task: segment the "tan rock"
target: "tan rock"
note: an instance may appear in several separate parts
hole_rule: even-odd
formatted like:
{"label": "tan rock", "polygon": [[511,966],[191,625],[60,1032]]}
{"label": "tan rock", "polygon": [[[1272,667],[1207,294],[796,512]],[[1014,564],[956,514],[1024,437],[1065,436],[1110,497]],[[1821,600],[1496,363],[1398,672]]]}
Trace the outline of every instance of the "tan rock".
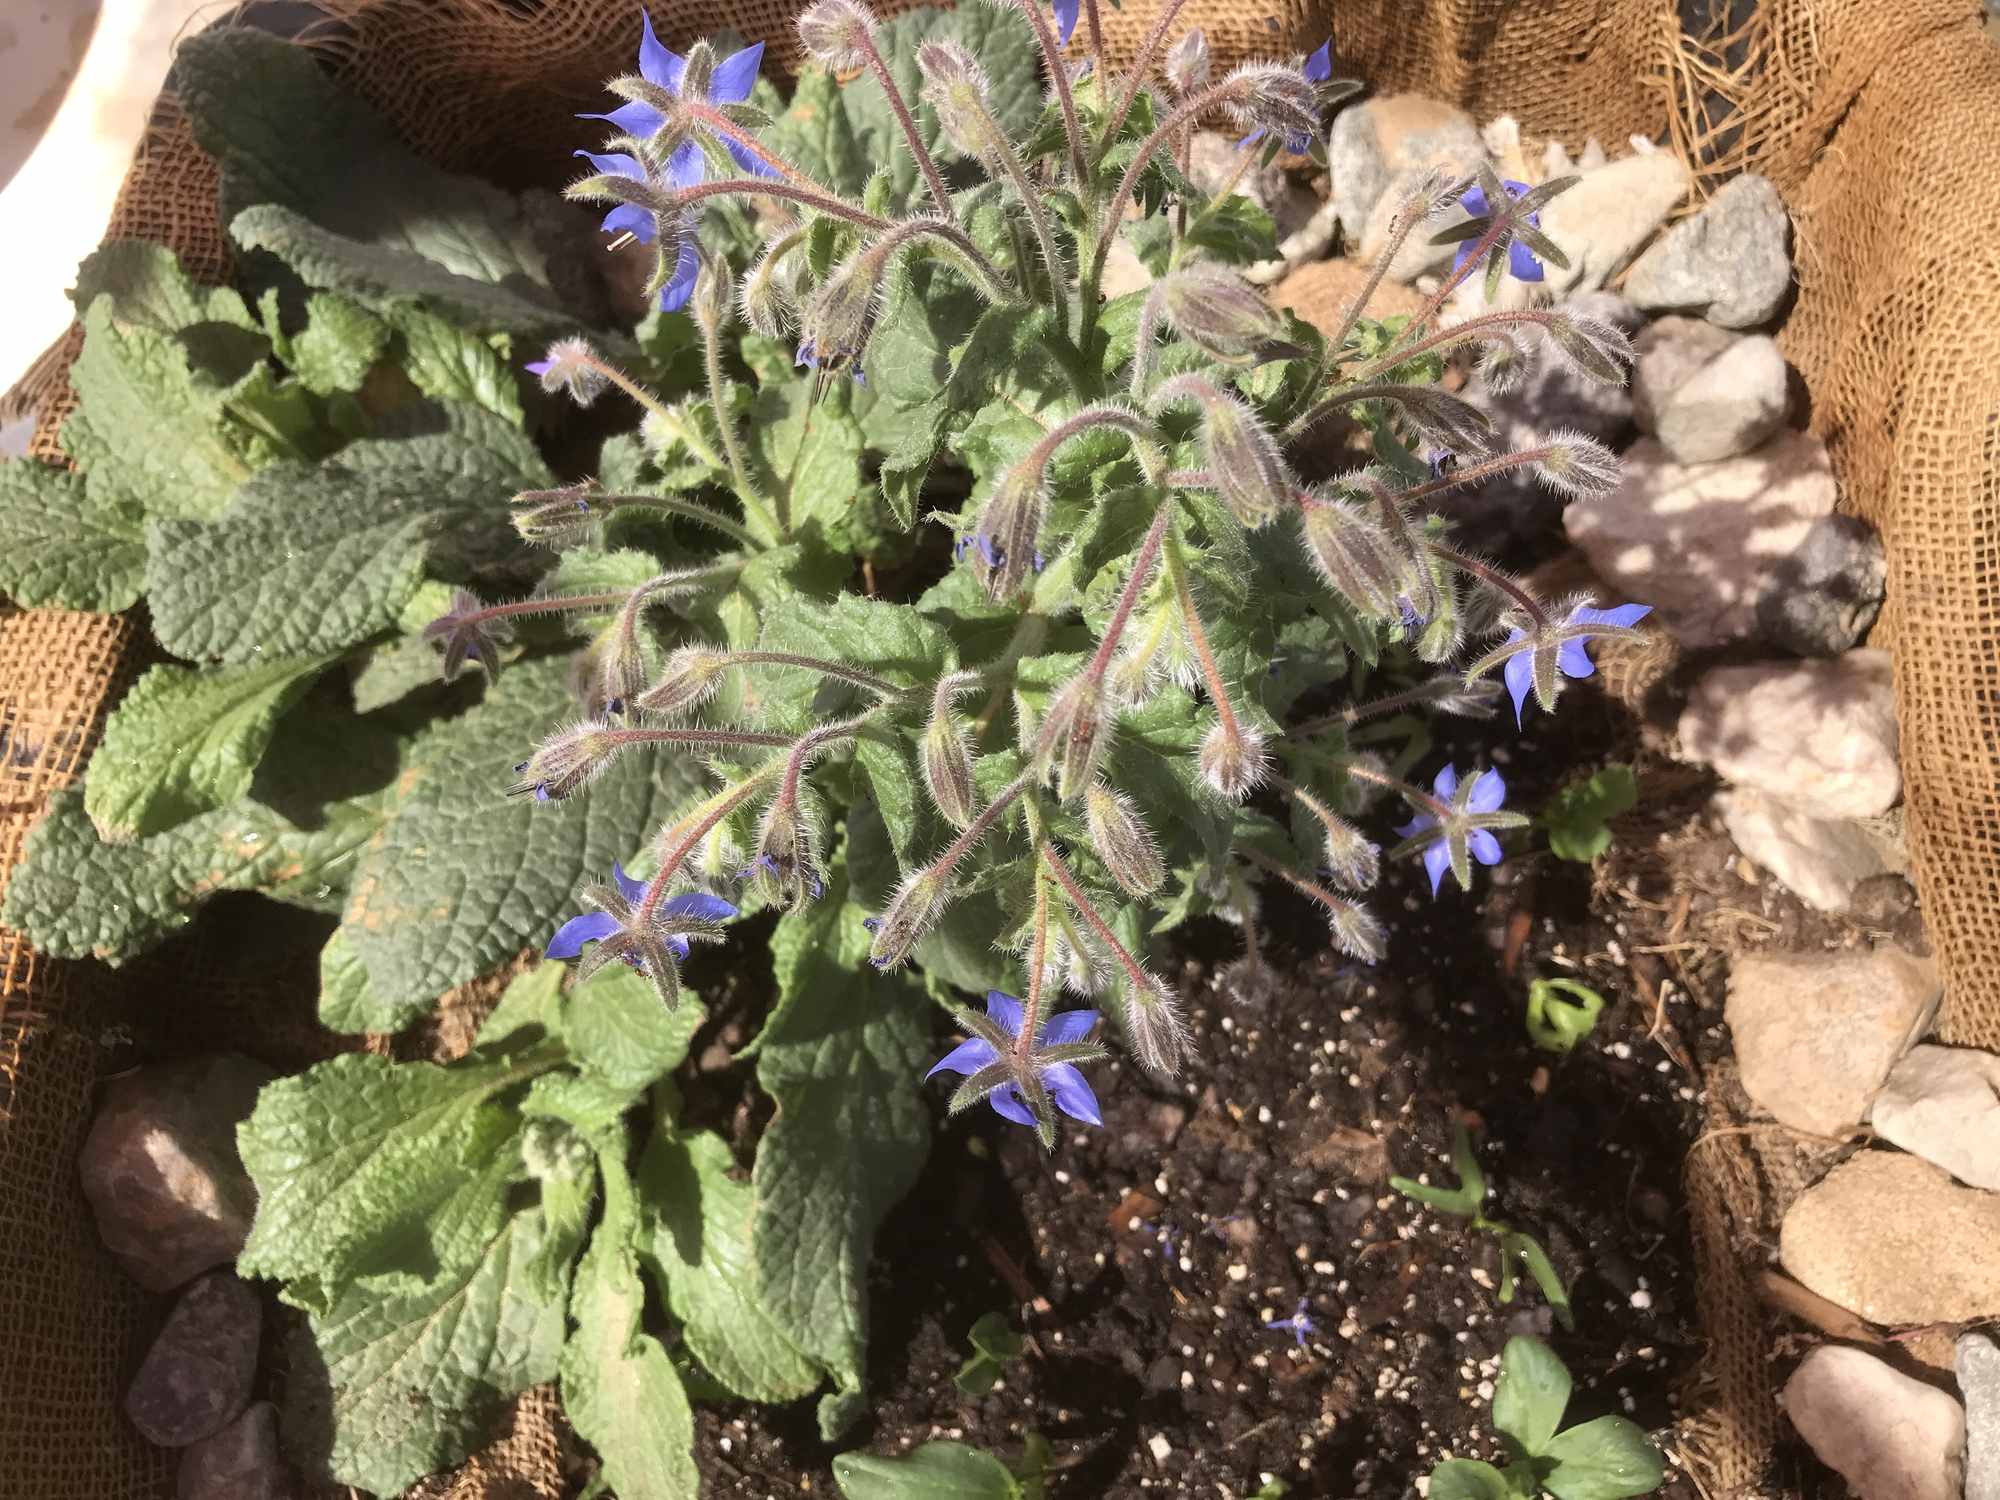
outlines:
{"label": "tan rock", "polygon": [[1794,1201],[1780,1228],[1780,1259],[1785,1270],[1810,1289],[1869,1320],[1886,1326],[1976,1322],[2000,1316],[2000,1195],[1957,1185],[1942,1169],[1900,1151],[1866,1151],[1844,1163]]}
{"label": "tan rock", "polygon": [[[1338,258],[1301,265],[1278,282],[1270,293],[1274,305],[1291,311],[1329,336],[1338,328],[1348,306],[1364,287],[1370,270],[1364,263],[1346,258]],[[1426,300],[1413,289],[1384,281],[1372,295],[1363,315],[1374,318],[1414,314]]]}
{"label": "tan rock", "polygon": [[1780,1399],[1792,1423],[1820,1459],[1845,1478],[1860,1500],[1959,1500],[1965,1438],[1965,1412],[1954,1398],[1902,1373],[1868,1352],[1827,1344],[1810,1352],[1787,1381]]}
{"label": "tan rock", "polygon": [[1398,173],[1434,166],[1455,175],[1468,175],[1487,158],[1484,144],[1472,117],[1458,107],[1417,94],[1396,94],[1373,99],[1346,108],[1336,116],[1329,135],[1328,156],[1334,204],[1346,242],[1351,246],[1361,243],[1369,217]]}
{"label": "tan rock", "polygon": [[1565,252],[1570,268],[1547,267],[1548,286],[1559,293],[1599,289],[1640,252],[1687,194],[1691,184],[1686,168],[1675,154],[1658,151],[1621,158],[1581,174],[1578,182],[1550,202],[1540,215],[1542,231]]}
{"label": "tan rock", "polygon": [[1930,1028],[1942,994],[1936,963],[1889,947],[1871,952],[1741,957],[1731,968],[1725,1014],[1735,1046],[1743,1086],[1755,1102],[1794,1129],[1827,1136],[1842,1135],[1864,1121],[1874,1097],[1905,1050]]}
{"label": "tan rock", "polygon": [[2000,1192],[2000,1056],[1973,1049],[1926,1045],[1915,1048],[1897,1063],[1874,1104],[1871,1119],[1879,1135],[1899,1147],[1937,1165],[1968,1185]]}

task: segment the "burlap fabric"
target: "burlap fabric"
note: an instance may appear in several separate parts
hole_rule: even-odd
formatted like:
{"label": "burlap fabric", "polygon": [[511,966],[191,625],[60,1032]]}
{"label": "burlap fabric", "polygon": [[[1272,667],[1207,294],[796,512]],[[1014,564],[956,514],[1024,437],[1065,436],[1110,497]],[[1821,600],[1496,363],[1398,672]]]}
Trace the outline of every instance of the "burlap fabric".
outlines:
{"label": "burlap fabric", "polygon": [[[1483,118],[1508,111],[1531,136],[1617,145],[1631,132],[1670,139],[1710,184],[1747,167],[1772,177],[1795,209],[1800,290],[1782,342],[1813,395],[1812,425],[1832,449],[1847,508],[1877,524],[1889,545],[1890,596],[1876,639],[1894,651],[1915,878],[1950,982],[1943,1029],[1953,1041],[2000,1047],[2000,638],[2000,480],[2000,259],[1983,207],[2000,149],[2000,53],[1980,37],[1976,0],[1766,0],[1747,23],[1685,36],[1674,0],[1288,0],[1270,7],[1192,0],[1182,24],[1201,23],[1222,60],[1313,47],[1331,31],[1339,68],[1381,90],[1414,89],[1459,101]],[[98,1252],[75,1186],[74,1161],[96,1083],[130,1017],[160,1020],[179,1045],[239,1045],[271,1012],[310,1006],[311,965],[257,982],[256,1005],[228,1004],[201,955],[238,942],[241,908],[201,923],[168,963],[107,974],[40,961],[14,933],[0,933],[0,1258],[8,1287],[0,1352],[0,1500],[148,1500],[171,1492],[171,1462],[130,1435],[116,1409],[142,1340],[156,1315]],[[440,162],[514,183],[567,174],[576,111],[632,56],[638,26],[630,0],[323,0],[327,16],[305,38],[414,145]],[[1687,1167],[1714,1379],[1693,1428],[1711,1494],[1750,1493],[1774,1437],[1758,1312],[1744,1254],[1773,1203],[1754,1140],[1725,1107]],[[51,611],[0,613],[0,872],[9,869],[49,793],[75,778],[143,643],[129,621]],[[214,211],[214,175],[167,99],[127,181],[108,232],[164,240],[204,280],[228,275],[227,247]],[[492,1450],[419,1493],[468,1500],[564,1494],[564,1453],[550,1398],[536,1392]],[[674,40],[721,27],[768,41],[776,72],[795,64],[790,5],[767,0],[702,0],[663,9]],[[38,413],[36,452],[60,460],[53,436],[69,406],[67,340],[10,397]],[[1112,58],[1129,54],[1153,7],[1104,12]]]}

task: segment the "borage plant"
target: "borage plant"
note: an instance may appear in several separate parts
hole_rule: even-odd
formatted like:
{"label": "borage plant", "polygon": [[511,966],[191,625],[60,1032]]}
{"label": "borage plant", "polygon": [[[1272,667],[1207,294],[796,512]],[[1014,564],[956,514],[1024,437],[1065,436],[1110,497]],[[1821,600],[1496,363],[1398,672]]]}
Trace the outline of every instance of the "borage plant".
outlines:
{"label": "borage plant", "polygon": [[[819,1414],[830,1438],[863,1409],[869,1241],[925,1154],[928,1073],[1055,1143],[1058,1115],[1094,1123],[1110,1044],[1166,1078],[1197,1049],[1153,945],[1198,916],[1238,923],[1254,957],[1260,891],[1275,880],[1318,904],[1346,954],[1382,959],[1389,933],[1368,907],[1395,798],[1410,812],[1390,853],[1465,888],[1519,825],[1498,772],[1425,768],[1430,713],[1490,715],[1505,685],[1545,709],[1635,612],[1551,601],[1453,545],[1431,502],[1517,468],[1582,499],[1615,482],[1611,455],[1572,433],[1499,452],[1487,417],[1440,385],[1448,354],[1476,347],[1489,389],[1544,355],[1615,382],[1630,355],[1616,331],[1552,310],[1489,311],[1443,326],[1454,290],[1561,259],[1534,216],[1564,184],[1427,181],[1399,207],[1381,265],[1414,233],[1460,242],[1465,253],[1412,318],[1368,319],[1368,287],[1331,330],[1274,311],[1233,268],[1275,253],[1269,217],[1186,176],[1191,132],[1217,118],[1242,135],[1238,166],[1314,144],[1330,98],[1328,57],[1215,70],[1167,3],[1123,71],[1108,65],[1090,0],[1074,65],[1067,18],[1030,1],[878,22],[852,0],[823,0],[798,22],[812,59],[787,108],[757,79],[758,47],[666,49],[649,26],[574,197],[602,202],[611,243],[644,242],[655,312],[630,336],[580,312],[542,246],[542,210],[423,165],[296,53],[238,35],[185,48],[182,95],[223,176],[258,310],[125,254],[94,268],[71,443],[86,477],[36,476],[11,519],[57,529],[98,572],[6,580],[55,602],[123,608],[144,588],[162,645],[196,665],[156,667],[114,714],[81,796],[58,797],[9,889],[5,917],[49,952],[123,958],[173,929],[217,889],[255,888],[341,916],[323,959],[322,1019],[337,1029],[393,1033],[531,942],[555,957],[518,977],[466,1056],[448,1065],[349,1055],[271,1087],[240,1140],[262,1202],[240,1269],[280,1280],[312,1334],[295,1363],[293,1446],[344,1482],[391,1493],[472,1449],[501,1398],[559,1375],[567,1411],[622,1496],[692,1494],[690,1391],[782,1402],[835,1383]],[[742,1057],[777,1107],[743,1183],[731,1143],[696,1127],[670,1078],[700,1021],[706,946],[769,908],[775,1006]],[[526,435],[555,397],[640,420],[604,442],[594,481],[556,475]],[[1142,291],[1101,295],[1120,237],[1153,277]],[[1336,423],[1368,446],[1311,483]],[[966,1039],[940,1052],[923,992],[951,1006]],[[648,1331],[648,1279],[679,1337]]]}

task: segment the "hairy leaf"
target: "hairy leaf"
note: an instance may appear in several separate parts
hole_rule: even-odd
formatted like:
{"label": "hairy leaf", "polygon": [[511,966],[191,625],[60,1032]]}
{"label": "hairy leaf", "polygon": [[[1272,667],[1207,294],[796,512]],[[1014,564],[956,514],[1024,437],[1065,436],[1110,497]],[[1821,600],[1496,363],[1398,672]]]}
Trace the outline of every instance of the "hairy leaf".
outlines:
{"label": "hairy leaf", "polygon": [[359,391],[369,372],[387,349],[390,328],[362,306],[346,298],[324,293],[311,296],[307,303],[308,324],[281,353],[306,388],[320,395]]}
{"label": "hairy leaf", "polygon": [[518,427],[525,421],[516,376],[490,342],[420,308],[404,306],[392,310],[389,320],[400,340],[400,358],[404,369],[418,389],[438,401],[460,402],[489,411]]}
{"label": "hairy leaf", "polygon": [[350,1034],[398,1032],[430,1008],[430,998],[406,999],[400,1004],[386,1002],[369,986],[366,970],[343,932],[335,931],[322,950],[320,963],[321,983],[317,1014],[322,1025],[333,1031]]}
{"label": "hairy leaf", "polygon": [[1004,1464],[987,1452],[953,1440],[937,1440],[925,1443],[906,1455],[890,1459],[857,1452],[837,1455],[832,1463],[835,1479],[845,1500],[1017,1500],[1023,1491]]}
{"label": "hairy leaf", "polygon": [[582,1069],[621,1089],[640,1091],[673,1071],[685,1059],[695,1033],[707,1017],[704,1006],[688,993],[672,1011],[663,1007],[651,983],[626,965],[615,963],[571,990],[562,1007],[562,1027],[573,1058]]}
{"label": "hairy leaf", "polygon": [[24,608],[49,607],[114,612],[128,608],[140,596],[146,557],[143,516],[137,504],[105,486],[89,487],[81,476],[42,463],[24,460],[0,463],[0,590]]}

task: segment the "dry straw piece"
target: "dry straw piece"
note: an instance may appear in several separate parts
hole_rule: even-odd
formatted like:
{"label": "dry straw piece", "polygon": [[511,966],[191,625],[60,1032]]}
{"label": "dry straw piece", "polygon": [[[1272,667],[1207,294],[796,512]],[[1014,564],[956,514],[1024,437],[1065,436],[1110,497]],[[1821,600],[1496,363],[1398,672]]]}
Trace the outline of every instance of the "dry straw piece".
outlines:
{"label": "dry straw piece", "polygon": [[[2000,1048],[2000,403],[2000,257],[1987,228],[1992,163],[2000,160],[2000,51],[1983,37],[1974,0],[1764,0],[1741,26],[1683,35],[1676,0],[1283,0],[1269,7],[1191,0],[1181,24],[1203,26],[1221,67],[1253,55],[1307,51],[1332,34],[1337,68],[1382,92],[1410,89],[1453,100],[1483,118],[1510,112],[1533,138],[1667,139],[1709,188],[1745,168],[1770,176],[1794,210],[1799,288],[1780,342],[1813,396],[1811,425],[1832,451],[1846,508],[1882,530],[1890,563],[1889,600],[1874,640],[1895,652],[1909,831],[1917,883],[1949,984],[1942,1033],[1954,1042]],[[296,961],[278,978],[215,980],[243,933],[217,912],[175,943],[172,959],[106,974],[39,960],[14,933],[0,933],[0,1239],[11,1295],[0,1345],[0,1490],[36,1500],[155,1500],[172,1492],[172,1457],[145,1448],[116,1414],[153,1311],[96,1247],[75,1183],[75,1156],[119,1026],[160,1016],[175,1047],[240,1046],[298,1065],[312,1049],[245,1030],[276,1009],[309,1016],[314,966]],[[639,19],[631,0],[320,0],[325,16],[305,36],[342,82],[378,107],[413,146],[444,165],[519,183],[567,177],[574,120],[635,49]],[[49,794],[72,781],[145,646],[130,621],[61,611],[0,611],[0,872],[9,869]],[[1744,1254],[1772,1209],[1747,1148],[1713,1133],[1686,1168],[1715,1379],[1684,1434],[1713,1495],[1753,1494],[1775,1434],[1763,1364],[1764,1328]],[[215,206],[216,174],[166,99],[121,192],[108,232],[165,241],[200,280],[224,280],[230,261]],[[466,1500],[565,1494],[563,1434],[546,1390],[522,1398],[506,1436],[461,1469],[412,1493]],[[770,44],[775,73],[797,65],[791,6],[774,0],[701,0],[669,9],[671,43],[723,28]],[[38,416],[35,453],[56,461],[75,331],[8,398]],[[1111,60],[1129,54],[1153,8],[1133,1],[1104,15]]]}

